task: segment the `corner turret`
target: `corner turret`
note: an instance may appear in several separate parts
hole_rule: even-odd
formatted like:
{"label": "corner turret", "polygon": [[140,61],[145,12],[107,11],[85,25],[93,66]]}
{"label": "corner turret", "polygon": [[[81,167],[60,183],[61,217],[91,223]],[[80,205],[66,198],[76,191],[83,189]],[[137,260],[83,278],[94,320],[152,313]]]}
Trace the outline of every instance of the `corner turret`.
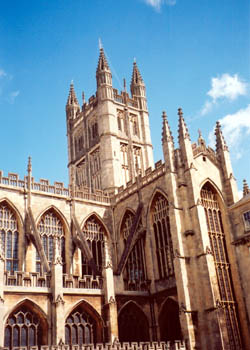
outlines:
{"label": "corner turret", "polygon": [[101,101],[109,99],[113,99],[112,77],[112,75],[103,49],[101,46],[100,51],[99,58],[96,72],[97,92],[97,96],[99,101]]}
{"label": "corner turret", "polygon": [[80,106],[79,104],[75,93],[73,81],[72,81],[70,85],[70,89],[66,105],[66,111],[67,119],[75,119],[76,115],[80,112]]}

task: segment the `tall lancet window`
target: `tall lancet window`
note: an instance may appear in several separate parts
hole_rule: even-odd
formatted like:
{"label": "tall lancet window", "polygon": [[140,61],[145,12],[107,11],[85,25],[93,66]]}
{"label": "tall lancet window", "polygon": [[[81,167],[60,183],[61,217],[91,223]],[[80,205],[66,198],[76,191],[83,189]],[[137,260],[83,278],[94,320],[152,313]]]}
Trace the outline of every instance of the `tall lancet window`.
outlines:
{"label": "tall lancet window", "polygon": [[[41,218],[38,225],[38,230],[40,234],[43,246],[44,251],[50,266],[53,261],[54,253],[54,246],[56,237],[60,238],[59,239],[60,245],[60,251],[63,263],[63,270],[65,273],[65,234],[62,222],[54,211],[55,210],[51,209],[44,214]],[[42,273],[42,268],[40,258],[37,251],[36,260],[36,271]]]}
{"label": "tall lancet window", "polygon": [[18,271],[18,244],[19,236],[17,219],[15,214],[13,210],[4,202],[0,204],[0,223],[1,243],[1,247],[5,257],[5,270],[10,271],[12,274],[14,271]]}
{"label": "tall lancet window", "polygon": [[167,201],[165,197],[159,193],[157,193],[152,203],[151,212],[151,217],[153,225],[155,244],[157,262],[159,275],[159,279],[166,279],[174,275],[173,254],[173,248],[171,236],[169,214],[169,206]]}
{"label": "tall lancet window", "polygon": [[[141,233],[136,237],[136,241],[128,257],[124,270],[123,274],[125,286],[125,290],[145,290],[147,286],[146,285],[146,277],[145,254],[144,248],[145,244],[145,235],[142,231],[140,232],[142,225],[140,220],[137,230],[134,234],[135,235],[139,232]],[[133,212],[127,211],[123,219],[121,227],[121,233],[124,243],[124,249],[126,246],[127,240],[131,230],[133,224],[134,216]]]}
{"label": "tall lancet window", "polygon": [[201,190],[201,199],[205,212],[211,248],[214,258],[215,265],[220,295],[219,303],[224,311],[230,345],[230,349],[235,350],[241,348],[241,344],[235,302],[232,285],[230,262],[229,262],[227,248],[225,237],[226,234],[224,230],[221,209],[218,200],[218,196],[214,188],[208,183],[206,183]]}
{"label": "tall lancet window", "polygon": [[[104,262],[104,251],[105,235],[105,231],[103,225],[101,225],[95,216],[91,216],[86,222],[83,228],[83,232],[84,236],[92,254],[97,270],[97,275],[100,276],[102,275],[102,270]],[[82,275],[93,275],[93,271],[91,266],[85,256],[82,253]]]}

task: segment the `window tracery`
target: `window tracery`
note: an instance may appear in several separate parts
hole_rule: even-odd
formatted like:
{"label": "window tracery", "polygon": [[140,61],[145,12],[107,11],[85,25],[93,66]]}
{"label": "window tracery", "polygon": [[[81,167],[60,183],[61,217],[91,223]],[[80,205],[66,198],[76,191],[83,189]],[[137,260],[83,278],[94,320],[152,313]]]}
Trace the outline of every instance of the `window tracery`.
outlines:
{"label": "window tracery", "polygon": [[[138,237],[138,238],[131,251],[128,257],[123,274],[124,278],[125,285],[125,289],[130,290],[145,290],[147,286],[146,281],[147,280],[146,275],[145,252],[144,245],[145,247],[145,237]],[[131,211],[127,211],[124,217],[123,222],[121,228],[121,234],[123,238],[124,244],[124,248],[126,245],[127,239],[130,233],[133,223],[134,215]],[[137,231],[142,227],[141,219]]]}
{"label": "window tracery", "polygon": [[129,167],[128,152],[128,145],[124,143],[121,143],[120,146],[121,165],[122,169],[122,180],[123,185],[127,185],[126,184],[130,179],[130,171]]}
{"label": "window tracery", "polygon": [[[102,275],[102,270],[104,262],[104,253],[105,235],[103,226],[100,224],[94,216],[93,216],[87,220],[84,226],[83,231],[85,238],[90,249],[97,268],[97,275],[100,276]],[[88,261],[82,253],[82,275],[93,275],[92,267],[90,265]]]}
{"label": "window tracery", "polygon": [[153,201],[151,210],[151,214],[154,234],[156,253],[157,262],[159,275],[159,279],[166,279],[174,275],[173,254],[173,247],[171,235],[169,213],[169,208],[168,203],[164,196],[158,193]]}
{"label": "window tracery", "polygon": [[9,317],[6,323],[5,330],[4,342],[4,346],[10,348],[8,349],[13,349],[14,347],[27,346],[32,346],[41,345],[42,341],[41,340],[41,333],[42,329],[41,328],[40,321],[36,315],[31,312],[26,307],[22,307],[20,310],[13,313]]}
{"label": "window tracery", "polygon": [[5,270],[10,271],[12,274],[14,271],[18,271],[18,246],[19,236],[17,219],[15,213],[11,210],[7,204],[1,202],[0,207],[0,224],[1,240],[2,248],[5,258]]}
{"label": "window tracery", "polygon": [[231,274],[231,269],[228,257],[225,232],[223,225],[222,216],[216,192],[208,182],[203,187],[201,191],[201,201],[204,208],[206,219],[210,243],[214,258],[215,265],[220,295],[220,302],[223,308],[225,317],[228,334],[230,345],[230,349],[235,350],[241,348],[241,343],[236,308],[236,304],[234,299]]}
{"label": "window tracery", "polygon": [[91,174],[92,188],[95,189],[101,189],[101,178],[100,171],[101,167],[100,160],[100,154],[99,149],[98,147],[95,151],[90,154],[90,162]]}
{"label": "window tracery", "polygon": [[[54,255],[54,246],[56,243],[56,238],[59,237],[59,247],[62,259],[63,265],[63,270],[65,273],[65,234],[62,222],[55,213],[54,210],[50,210],[44,214],[40,220],[38,226],[38,230],[40,234],[45,254],[47,258],[49,265],[52,263]],[[39,255],[37,251],[36,258],[36,271],[42,273],[42,267]]]}
{"label": "window tracery", "polygon": [[94,319],[90,315],[84,311],[79,309],[72,312],[69,317],[67,317],[65,324],[65,343],[69,345],[80,345],[85,344],[96,343],[96,323]]}

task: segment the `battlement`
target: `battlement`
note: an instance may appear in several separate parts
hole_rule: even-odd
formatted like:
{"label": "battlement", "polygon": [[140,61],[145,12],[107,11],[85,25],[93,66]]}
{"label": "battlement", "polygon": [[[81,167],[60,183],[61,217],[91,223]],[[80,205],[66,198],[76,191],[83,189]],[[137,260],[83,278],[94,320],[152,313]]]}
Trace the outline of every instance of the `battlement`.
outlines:
{"label": "battlement", "polygon": [[[71,345],[73,346],[63,344],[61,345],[51,345],[31,346],[28,348],[31,350],[39,350],[39,348],[42,350],[186,350],[185,343],[177,340],[172,342],[155,342],[149,343],[151,342],[144,342],[120,343],[118,342],[113,344],[107,343],[105,344],[101,343],[93,344],[75,345]],[[28,350],[27,347],[21,346],[23,347],[15,347],[14,350]],[[9,350],[9,347],[3,347],[2,350]]]}
{"label": "battlement", "polygon": [[131,98],[130,98],[128,93],[122,91],[119,95],[119,93],[117,89],[113,89],[114,98],[115,102],[121,103],[122,104],[126,104],[126,103],[131,107],[138,108],[138,102],[135,100]]}
{"label": "battlement", "polygon": [[145,174],[145,176],[139,176],[137,177],[135,182],[129,181],[126,185],[126,187],[122,186],[121,185],[118,189],[118,193],[114,196],[115,203],[116,203],[126,198],[137,191],[138,189],[143,187],[150,183],[161,176],[165,173],[165,164],[161,162],[163,161],[161,160],[160,160],[155,163],[155,169],[150,168],[146,169]]}

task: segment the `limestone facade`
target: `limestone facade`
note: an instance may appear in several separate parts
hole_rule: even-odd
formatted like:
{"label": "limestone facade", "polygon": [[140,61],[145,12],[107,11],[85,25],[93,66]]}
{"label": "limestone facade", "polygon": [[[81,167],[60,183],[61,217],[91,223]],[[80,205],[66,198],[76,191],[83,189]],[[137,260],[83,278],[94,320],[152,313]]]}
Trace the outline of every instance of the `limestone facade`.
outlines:
{"label": "limestone facade", "polygon": [[90,343],[184,340],[187,349],[249,349],[250,280],[248,272],[249,258],[250,200],[248,186],[244,187],[244,198],[238,201],[237,185],[233,175],[228,149],[219,124],[215,128],[216,150],[211,149],[200,134],[197,142],[192,144],[181,108],[179,111],[178,149],[175,145],[165,111],[163,115],[162,140],[164,160],[154,164],[153,159],[145,85],[136,63],[134,63],[129,96],[124,83],[124,91],[119,94],[112,86],[112,76],[103,49],[101,49],[96,74],[98,92],[80,107],[72,83],[66,106],[68,148],[69,188],[58,182],[51,186],[47,180],[34,181],[30,159],[28,163],[27,176],[22,180],[12,172],[6,177],[0,172],[0,228],[1,240],[0,263],[0,320],[0,345],[9,348],[40,345],[80,345]]}

